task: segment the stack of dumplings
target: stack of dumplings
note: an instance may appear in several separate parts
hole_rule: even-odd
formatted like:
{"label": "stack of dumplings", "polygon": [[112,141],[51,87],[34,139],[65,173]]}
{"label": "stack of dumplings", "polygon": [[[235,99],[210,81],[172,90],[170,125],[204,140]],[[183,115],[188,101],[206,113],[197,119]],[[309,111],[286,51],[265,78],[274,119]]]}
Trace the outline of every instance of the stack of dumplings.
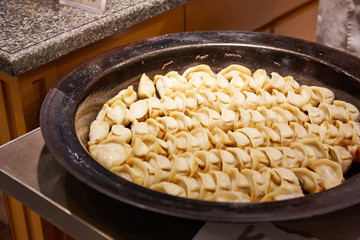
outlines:
{"label": "stack of dumplings", "polygon": [[308,193],[314,193],[337,186],[344,181],[343,175],[349,168],[353,160],[351,151],[360,145],[360,115],[358,109],[352,104],[334,99],[334,92],[323,87],[301,85],[290,76],[283,77],[273,71],[269,77],[264,69],[258,69],[253,73],[246,67],[239,65],[230,65],[216,74],[206,64],[188,68],[182,75],[173,70],[165,75],[156,75],[153,80],[143,73],[138,86],[137,92],[130,86],[105,103],[90,127],[88,149],[93,158],[106,168],[124,178],[135,183],[154,190],[177,196],[210,201],[233,202],[253,202],[274,201],[298,197]]}

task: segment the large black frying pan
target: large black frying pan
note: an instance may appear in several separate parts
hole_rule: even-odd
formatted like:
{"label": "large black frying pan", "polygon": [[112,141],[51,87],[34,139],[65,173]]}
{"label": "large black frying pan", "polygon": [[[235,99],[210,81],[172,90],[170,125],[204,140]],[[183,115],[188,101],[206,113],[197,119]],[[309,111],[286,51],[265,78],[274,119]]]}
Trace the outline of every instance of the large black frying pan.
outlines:
{"label": "large black frying pan", "polygon": [[79,66],[61,79],[49,92],[41,109],[40,123],[43,136],[47,146],[54,158],[72,174],[86,184],[102,193],[118,200],[144,209],[185,218],[210,221],[233,222],[250,222],[298,219],[323,214],[360,203],[360,178],[357,167],[353,167],[347,175],[344,184],[329,190],[299,198],[281,201],[260,203],[232,203],[214,202],[186,199],[157,192],[132,183],[112,173],[101,166],[90,156],[85,148],[87,137],[88,126],[104,102],[119,91],[131,84],[136,87],[142,72],[152,77],[156,74],[163,74],[171,70],[182,72],[189,67],[201,64],[208,64],[216,72],[231,64],[242,64],[253,71],[259,68],[266,69],[268,73],[274,71],[284,76],[291,75],[301,84],[325,86],[334,91],[336,98],[350,102],[360,108],[360,59],[347,54],[315,43],[287,37],[249,32],[194,32],[161,36],[128,44],[99,55]]}

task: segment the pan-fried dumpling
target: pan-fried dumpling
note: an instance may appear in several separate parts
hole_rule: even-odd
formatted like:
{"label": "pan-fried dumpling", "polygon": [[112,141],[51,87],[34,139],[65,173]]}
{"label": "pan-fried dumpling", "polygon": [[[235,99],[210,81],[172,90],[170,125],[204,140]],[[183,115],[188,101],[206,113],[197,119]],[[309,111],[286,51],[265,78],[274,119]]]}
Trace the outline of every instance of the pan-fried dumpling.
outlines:
{"label": "pan-fried dumpling", "polygon": [[291,171],[287,169],[283,168],[266,168],[266,179],[265,196],[259,201],[275,201],[288,199],[293,198],[300,197],[304,195],[298,181],[298,179],[295,174]]}
{"label": "pan-fried dumpling", "polygon": [[199,184],[197,180],[193,178],[180,175],[176,177],[177,183],[180,187],[184,189],[186,194],[186,197],[194,199],[198,199],[199,198],[199,194],[200,188]]}
{"label": "pan-fried dumpling", "polygon": [[282,165],[283,153],[278,149],[274,147],[262,147],[257,149],[265,153],[270,163],[268,166],[272,168],[277,167],[281,167]]}
{"label": "pan-fried dumpling", "polygon": [[116,96],[111,99],[106,103],[108,106],[112,106],[113,103],[117,101],[121,101],[128,107],[137,100],[137,95],[133,88],[133,86],[129,86],[128,88],[120,91]]}
{"label": "pan-fried dumpling", "polygon": [[260,201],[264,196],[265,195],[266,181],[265,177],[259,172],[255,170],[249,169],[245,169],[240,172],[247,178],[250,186],[250,197],[251,201]]}
{"label": "pan-fried dumpling", "polygon": [[243,66],[235,64],[234,64],[225,68],[218,73],[218,75],[222,75],[223,76],[229,81],[235,76],[241,76],[239,77],[244,78],[247,76],[251,77],[251,70]]}
{"label": "pan-fried dumpling", "polygon": [[238,108],[239,116],[239,120],[234,123],[234,128],[237,129],[244,127],[246,127],[250,126],[252,118],[251,119],[251,115],[249,111],[244,109],[245,108],[240,107]]}
{"label": "pan-fried dumpling", "polygon": [[258,128],[265,125],[266,124],[266,120],[264,116],[259,112],[255,110],[248,110],[249,114],[250,112],[251,119],[251,123],[250,127],[253,127]]}
{"label": "pan-fried dumpling", "polygon": [[251,146],[254,148],[256,148],[262,145],[263,145],[264,141],[263,135],[260,132],[260,131],[255,128],[245,127],[244,128],[238,129],[237,132],[241,133],[247,136],[251,143]]}
{"label": "pan-fried dumpling", "polygon": [[251,146],[251,143],[249,138],[246,134],[239,131],[231,132],[230,130],[227,135],[230,141],[230,143],[234,142],[236,147],[244,147]]}
{"label": "pan-fried dumpling", "polygon": [[336,162],[341,166],[343,173],[346,173],[350,167],[350,166],[352,163],[353,158],[350,152],[345,149],[344,147],[338,146],[332,146],[328,145],[329,153],[332,160]]}
{"label": "pan-fried dumpling", "polygon": [[95,120],[91,123],[90,127],[89,138],[89,145],[94,144],[104,139],[108,136],[109,132],[109,125],[107,122],[100,120]]}
{"label": "pan-fried dumpling", "polygon": [[250,109],[255,110],[259,105],[260,100],[258,96],[255,93],[247,91],[242,92],[244,93],[245,97],[245,101],[243,107],[246,109]]}
{"label": "pan-fried dumpling", "polygon": [[143,98],[144,99],[146,98],[155,97],[155,92],[156,92],[154,84],[152,80],[144,73],[141,77],[139,83],[138,90],[138,94],[139,98]]}
{"label": "pan-fried dumpling", "polygon": [[221,160],[217,154],[213,151],[209,151],[199,150],[201,151],[196,151],[192,154],[200,161],[197,161],[198,163],[199,168],[203,171],[201,172],[208,172],[211,170],[220,170],[221,168]]}
{"label": "pan-fried dumpling", "polygon": [[197,95],[196,91],[192,90],[186,90],[185,92],[185,96],[187,101],[186,102],[186,108],[189,110],[195,110],[197,107]]}
{"label": "pan-fried dumpling", "polygon": [[311,98],[311,91],[307,86],[303,86],[299,89],[301,90],[296,92],[292,90],[290,90],[287,94],[287,101],[292,105],[298,108],[303,108],[303,106],[307,105]]}
{"label": "pan-fried dumpling", "polygon": [[341,108],[339,108],[331,104],[325,103],[326,102],[321,102],[318,107],[318,109],[321,109],[324,114],[324,117],[326,121],[333,122],[337,120],[342,119],[341,113],[342,114]]}
{"label": "pan-fried dumpling", "polygon": [[341,137],[338,129],[332,124],[326,121],[320,125],[319,134],[320,138],[320,142],[327,144],[334,145],[338,145],[341,141]]}
{"label": "pan-fried dumpling", "polygon": [[283,160],[282,166],[287,168],[290,169],[298,167],[302,165],[301,158],[298,156],[296,151],[289,147],[279,147],[278,150],[280,150],[283,154],[284,157]]}
{"label": "pan-fried dumpling", "polygon": [[202,107],[196,112],[189,113],[189,114],[193,120],[200,123],[201,125],[202,126],[208,128],[212,128],[219,125],[221,116],[218,112],[207,107]]}
{"label": "pan-fried dumpling", "polygon": [[333,161],[326,159],[319,159],[309,162],[308,166],[316,173],[321,177],[322,181],[322,185],[324,189],[328,189],[336,186],[342,183],[344,178],[343,177],[342,170],[341,166],[337,163]]}
{"label": "pan-fried dumpling", "polygon": [[230,147],[226,148],[226,151],[230,152],[235,158],[237,164],[237,168],[241,170],[247,168],[247,169],[251,169],[253,166],[253,161],[251,157],[248,152],[247,152],[241,148],[235,147]]}
{"label": "pan-fried dumpling", "polygon": [[215,143],[215,141],[212,136],[212,135],[208,129],[199,127],[193,130],[189,133],[194,137],[194,141],[191,141],[190,143],[192,147],[192,149],[197,150],[211,150],[209,149],[213,148],[213,143]]}
{"label": "pan-fried dumpling", "polygon": [[268,109],[272,107],[273,105],[273,99],[271,95],[268,91],[266,91],[263,89],[260,88],[256,90],[258,91],[257,95],[259,96],[259,106],[263,106]]}
{"label": "pan-fried dumpling", "polygon": [[225,131],[232,130],[234,127],[234,123],[238,118],[237,114],[235,111],[229,110],[225,108],[221,108],[221,115],[219,120],[220,126],[220,128],[224,130]]}
{"label": "pan-fried dumpling", "polygon": [[[180,92],[175,92],[169,96],[171,97],[169,98],[173,99],[172,105],[173,103],[174,105],[173,109],[174,108],[177,111],[181,112],[185,112],[187,107],[187,100],[184,93]],[[168,111],[170,115],[171,114],[175,112],[174,111]],[[166,104],[164,101],[162,104]]]}
{"label": "pan-fried dumpling", "polygon": [[296,122],[292,122],[288,125],[293,129],[295,137],[295,139],[293,140],[298,141],[309,136],[308,135],[306,128],[302,125]]}
{"label": "pan-fried dumpling", "polygon": [[148,110],[149,110],[147,101],[143,100],[138,100],[130,105],[129,110],[129,117],[131,122],[133,122],[135,120],[141,120],[146,119],[148,114]]}
{"label": "pan-fried dumpling", "polygon": [[330,120],[328,114],[327,116],[321,108],[320,108],[309,106],[307,109],[309,118],[311,123],[312,124],[319,125],[323,122],[325,121],[329,121]]}
{"label": "pan-fried dumpling", "polygon": [[284,123],[274,123],[273,126],[274,131],[279,135],[281,140],[280,141],[281,146],[289,146],[290,144],[293,140],[295,136],[295,132],[294,131],[288,124]]}
{"label": "pan-fried dumpling", "polygon": [[215,192],[216,188],[216,184],[211,174],[207,173],[200,173],[200,172],[198,173],[199,177],[198,179],[200,187],[199,195],[199,199],[205,199],[210,196]]}
{"label": "pan-fried dumpling", "polygon": [[127,128],[122,125],[113,125],[109,134],[109,135],[113,136],[117,136],[121,138],[125,143],[130,143],[130,142],[132,138],[132,131],[128,128]]}
{"label": "pan-fried dumpling", "polygon": [[137,184],[142,185],[143,178],[142,174],[131,167],[127,164],[122,164],[124,165],[112,167],[111,170],[116,174],[129,181],[133,182]]}
{"label": "pan-fried dumpling", "polygon": [[317,102],[320,103],[326,103],[331,104],[333,101],[335,97],[334,93],[329,89],[327,88],[315,86],[311,86],[310,88],[312,92],[311,98]]}
{"label": "pan-fried dumpling", "polygon": [[[148,133],[155,136],[160,139],[163,139],[166,133],[166,128],[160,123],[154,119],[153,118],[149,118],[144,122],[147,124],[146,128]],[[133,134],[134,136],[134,132],[133,130]],[[134,125],[135,121],[133,124]]]}
{"label": "pan-fried dumpling", "polygon": [[315,193],[341,184],[345,173],[353,162],[354,152],[360,145],[360,112],[355,106],[344,101],[334,99],[334,93],[329,89],[322,87],[301,85],[291,76],[283,77],[274,71],[269,77],[264,69],[258,69],[252,74],[249,68],[235,64],[227,67],[215,74],[208,65],[203,64],[189,68],[181,75],[176,71],[171,71],[164,75],[156,75],[153,81],[144,73],[140,79],[136,93],[131,85],[105,103],[90,126],[89,133],[88,149],[92,157],[106,168],[124,178],[135,183],[154,190],[177,196],[212,201],[235,202],[245,202],[274,201],[303,196],[304,193]]}
{"label": "pan-fried dumpling", "polygon": [[237,168],[227,168],[225,171],[226,174],[230,177],[231,185],[230,190],[236,192],[240,192],[248,195],[250,192],[250,186],[248,181],[246,177],[242,174],[240,172]]}
{"label": "pan-fried dumpling", "polygon": [[174,183],[168,182],[159,182],[161,183],[157,183],[150,186],[150,189],[168,194],[181,197],[186,197],[186,193],[184,189],[178,185]]}
{"label": "pan-fried dumpling", "polygon": [[288,102],[287,98],[284,93],[281,92],[275,89],[273,89],[272,92],[273,99],[273,103],[274,107],[276,105],[280,105],[284,103]]}
{"label": "pan-fried dumpling", "polygon": [[[234,138],[233,140],[230,136],[232,132],[230,130],[227,135],[224,131],[217,127],[215,127],[215,128],[211,130],[213,145],[215,148],[219,149],[224,147],[225,146],[230,146],[235,145]],[[248,139],[248,143],[249,145],[249,141]]]}
{"label": "pan-fried dumpling", "polygon": [[215,75],[209,66],[207,65],[202,64],[197,66],[188,68],[183,74],[182,77],[183,77],[189,80],[190,79],[194,76],[200,75],[201,76],[208,76],[214,78],[215,78]]}
{"label": "pan-fried dumpling", "polygon": [[105,104],[104,114],[106,114],[106,118],[105,115],[102,119],[98,118],[96,119],[101,120],[107,120],[113,124],[126,125],[128,124],[130,120],[129,115],[129,111],[125,104],[120,100],[116,100],[111,106],[111,107]]}
{"label": "pan-fried dumpling", "polygon": [[276,106],[274,107],[272,107],[271,110],[272,110],[278,114],[281,115],[282,119],[284,119],[284,121],[285,123],[297,121],[297,118],[289,111],[283,108]]}
{"label": "pan-fried dumpling", "polygon": [[338,100],[334,100],[333,103],[333,105],[337,107],[341,113],[342,119],[338,119],[342,121],[342,122],[346,122],[351,120],[357,122],[360,120],[359,110],[353,105],[349,103],[342,101]]}
{"label": "pan-fried dumpling", "polygon": [[303,167],[301,168],[294,168],[290,170],[295,174],[298,179],[301,186],[306,192],[311,193],[315,193],[319,192],[323,190],[323,181],[320,175],[315,172]]}
{"label": "pan-fried dumpling", "polygon": [[180,175],[190,177],[192,177],[195,173],[198,167],[197,161],[196,160],[193,154],[192,154],[189,152],[177,155],[173,155],[173,160],[172,158],[173,163],[173,167],[170,174],[170,180],[172,181],[176,179],[176,176]]}
{"label": "pan-fried dumpling", "polygon": [[308,135],[308,137],[313,139],[320,140],[320,125],[308,123],[305,123],[304,126],[306,128]]}
{"label": "pan-fried dumpling", "polygon": [[168,132],[174,134],[178,132],[179,131],[179,127],[178,123],[175,118],[169,116],[165,116],[163,117],[157,117],[155,120],[163,125],[167,133]]}
{"label": "pan-fried dumpling", "polygon": [[234,168],[238,166],[239,164],[237,161],[237,160],[234,155],[230,152],[225,150],[219,149],[213,149],[210,151],[212,151],[218,155],[221,160],[222,166],[221,170],[224,171],[229,168]]}
{"label": "pan-fried dumpling", "polygon": [[[339,144],[344,145],[352,145],[353,141],[356,137],[357,132],[353,130],[353,125],[343,123],[340,121],[336,121],[335,125],[339,132]],[[354,138],[354,134],[355,134],[355,138]]]}
{"label": "pan-fried dumpling", "polygon": [[328,159],[329,157],[328,150],[327,152],[327,147],[319,141],[313,139],[307,138],[300,140],[300,143],[308,147],[308,150],[314,153],[316,159],[323,158],[324,158]]}
{"label": "pan-fried dumpling", "polygon": [[168,78],[168,77],[160,75],[156,75],[154,78],[154,82],[156,87],[156,89],[161,98],[162,98],[169,95],[174,92],[174,88],[175,90],[177,86],[176,82],[171,79]]}
{"label": "pan-fried dumpling", "polygon": [[136,119],[131,125],[132,138],[134,139],[135,137],[147,135],[154,133],[151,131],[153,130],[148,123],[149,122],[138,122]]}
{"label": "pan-fried dumpling", "polygon": [[222,107],[225,108],[229,108],[229,107],[231,104],[231,97],[228,95],[222,92],[216,92],[215,94],[217,98],[215,107],[214,105],[213,107],[214,109],[215,110],[219,112]]}
{"label": "pan-fried dumpling", "polygon": [[270,85],[272,89],[275,89],[281,92],[282,92],[287,89],[285,88],[286,86],[285,79],[277,73],[276,72],[272,72],[271,75]]}
{"label": "pan-fried dumpling", "polygon": [[286,86],[285,88],[285,92],[289,92],[287,91],[292,90],[296,91],[300,90],[300,86],[298,82],[291,76],[288,76],[284,77],[284,78]]}
{"label": "pan-fried dumpling", "polygon": [[[150,152],[162,155],[166,155],[166,153],[168,146],[167,142],[164,141],[155,137],[156,136],[149,134],[151,135],[140,136],[139,138],[143,144],[144,143],[146,145]],[[136,143],[136,138],[135,141]]]}
{"label": "pan-fried dumpling", "polygon": [[289,146],[295,154],[296,158],[296,163],[291,165],[291,169],[295,167],[306,167],[308,163],[310,160],[315,158],[315,153],[312,151],[308,151],[308,147],[305,145],[301,143],[297,142],[294,142]]}
{"label": "pan-fried dumpling", "polygon": [[192,151],[192,146],[191,148],[190,142],[193,141],[194,137],[190,134],[187,132],[178,132],[175,136],[174,141],[176,152],[175,150],[176,154],[178,154],[183,153],[188,151]]}
{"label": "pan-fried dumpling", "polygon": [[153,184],[165,181],[169,181],[170,177],[170,172],[173,166],[173,163],[166,157],[165,156],[153,153],[149,153],[146,157],[146,161],[144,163],[148,170],[149,174],[145,182],[144,181],[144,186],[148,187],[152,185]]}
{"label": "pan-fried dumpling", "polygon": [[228,176],[225,172],[221,171],[212,170],[210,173],[213,177],[214,180],[216,184],[216,187],[215,192],[225,191],[229,191],[231,188],[231,181],[229,175]]}
{"label": "pan-fried dumpling", "polygon": [[99,144],[95,145],[91,145],[89,146],[89,150],[92,156],[102,165],[107,168],[109,168],[116,165],[121,165],[126,159],[128,155],[129,151],[129,145],[125,143],[121,144],[114,142],[105,142],[101,143],[101,141]]}
{"label": "pan-fried dumpling", "polygon": [[281,142],[281,139],[278,133],[273,130],[272,128],[265,126],[260,126],[259,129],[263,132],[261,132],[264,137],[264,145],[266,146],[270,146],[275,147],[280,146]]}
{"label": "pan-fried dumpling", "polygon": [[252,161],[252,169],[260,171],[261,169],[269,167],[271,164],[269,159],[265,153],[264,152],[254,148],[247,148],[248,152],[251,157]]}
{"label": "pan-fried dumpling", "polygon": [[223,75],[219,74],[217,74],[216,77],[216,83],[219,89],[224,89],[228,86],[229,82]]}
{"label": "pan-fried dumpling", "polygon": [[132,143],[131,143],[134,155],[140,157],[144,157],[148,154],[149,154],[151,150],[150,149],[140,138],[136,137]]}
{"label": "pan-fried dumpling", "polygon": [[[228,109],[231,109],[236,110],[240,107],[243,107],[245,103],[245,95],[241,92],[236,89],[235,90],[227,92],[223,91],[230,96],[231,101],[229,107],[228,105]],[[227,90],[230,90],[232,88],[227,88]]]}
{"label": "pan-fried dumpling", "polygon": [[164,114],[164,110],[162,102],[158,98],[154,97],[151,97],[144,100],[147,101],[148,109],[149,118],[146,120],[150,119],[154,119],[157,117],[163,116]]}
{"label": "pan-fried dumpling", "polygon": [[282,104],[278,106],[280,107],[287,110],[293,114],[293,117],[294,115],[296,119],[295,121],[300,123],[302,124],[309,121],[309,116],[303,112],[298,108],[288,103],[282,103]]}
{"label": "pan-fried dumpling", "polygon": [[352,125],[351,126],[353,130],[353,138],[351,144],[352,145],[360,145],[360,123],[358,122],[350,121],[346,124]]}
{"label": "pan-fried dumpling", "polygon": [[253,74],[253,78],[256,84],[259,89],[265,89],[263,90],[268,91],[268,87],[267,89],[266,85],[270,84],[270,79],[267,74],[265,70],[263,69],[257,69]]}

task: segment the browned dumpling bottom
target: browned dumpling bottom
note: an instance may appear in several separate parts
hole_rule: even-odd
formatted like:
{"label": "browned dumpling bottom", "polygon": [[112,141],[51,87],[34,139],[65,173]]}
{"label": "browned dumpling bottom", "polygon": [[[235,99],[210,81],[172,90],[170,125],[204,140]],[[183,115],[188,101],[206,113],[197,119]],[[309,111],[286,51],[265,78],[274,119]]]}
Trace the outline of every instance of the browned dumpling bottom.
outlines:
{"label": "browned dumpling bottom", "polygon": [[239,65],[230,65],[216,74],[206,64],[187,69],[182,75],[173,70],[165,75],[156,75],[153,80],[143,73],[136,93],[132,86],[122,90],[105,104],[90,127],[88,149],[93,158],[106,168],[124,178],[137,184],[159,191],[177,196],[211,201],[244,202],[272,201],[299,197],[307,193],[314,193],[337,186],[344,181],[343,175],[349,168],[353,160],[350,151],[360,145],[360,136],[359,111],[353,104],[334,99],[334,93],[329,89],[322,87],[301,85],[290,76],[283,77],[273,71],[269,77],[264,69],[258,69],[253,73],[246,67]]}

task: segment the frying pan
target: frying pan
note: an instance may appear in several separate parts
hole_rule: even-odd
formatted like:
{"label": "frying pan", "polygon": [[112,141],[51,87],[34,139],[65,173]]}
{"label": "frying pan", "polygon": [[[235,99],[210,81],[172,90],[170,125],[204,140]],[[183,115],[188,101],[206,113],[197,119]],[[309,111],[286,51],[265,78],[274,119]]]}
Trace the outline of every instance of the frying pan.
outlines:
{"label": "frying pan", "polygon": [[309,194],[303,197],[279,201],[259,203],[236,203],[214,202],[182,198],[154,191],[128,181],[112,173],[100,165],[91,157],[86,149],[87,135],[90,123],[105,102],[120,90],[132,85],[136,88],[142,73],[146,73],[150,78],[157,74],[164,74],[169,71],[174,70],[182,74],[185,69],[200,64],[207,64],[216,72],[231,64],[240,64],[254,71],[260,68],[265,69],[268,74],[274,71],[283,76],[291,75],[301,84],[324,86],[335,92],[335,98],[350,102],[360,108],[360,60],[348,54],[316,43],[288,37],[254,32],[221,31],[219,32],[196,32],[171,34],[138,41],[111,50],[95,57],[78,66],[60,80],[49,92],[42,106],[40,117],[40,126],[46,145],[54,158],[74,176],[94,189],[119,201],[152,211],[184,218],[208,221],[231,222],[251,222],[289,220],[304,218],[323,214],[354,205],[360,201],[360,183],[359,168],[353,165],[345,177],[346,181],[337,187],[315,194]]}

